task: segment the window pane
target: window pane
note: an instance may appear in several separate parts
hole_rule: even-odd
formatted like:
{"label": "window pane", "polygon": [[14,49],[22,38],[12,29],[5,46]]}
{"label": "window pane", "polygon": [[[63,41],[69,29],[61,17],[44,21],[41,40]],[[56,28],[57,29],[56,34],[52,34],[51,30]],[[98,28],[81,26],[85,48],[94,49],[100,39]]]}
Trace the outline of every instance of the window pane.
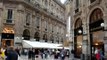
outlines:
{"label": "window pane", "polygon": [[79,5],[79,0],[76,0],[76,6],[78,9]]}
{"label": "window pane", "polygon": [[90,0],[91,4],[92,3],[97,0]]}
{"label": "window pane", "polygon": [[7,19],[10,20],[12,20],[12,9],[8,9]]}
{"label": "window pane", "polygon": [[27,13],[26,18],[26,25],[29,25],[30,23],[30,13]]}

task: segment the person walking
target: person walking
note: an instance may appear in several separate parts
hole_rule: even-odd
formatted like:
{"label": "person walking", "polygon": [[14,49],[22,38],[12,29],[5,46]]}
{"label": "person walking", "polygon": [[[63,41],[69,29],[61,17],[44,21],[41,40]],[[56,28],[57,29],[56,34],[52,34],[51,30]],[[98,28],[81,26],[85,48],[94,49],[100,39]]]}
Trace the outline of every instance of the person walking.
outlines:
{"label": "person walking", "polygon": [[48,52],[46,48],[44,51],[44,54],[46,56],[44,56],[46,60],[48,57]]}
{"label": "person walking", "polygon": [[20,49],[17,47],[15,50],[18,54],[20,57]]}
{"label": "person walking", "polygon": [[28,60],[31,60],[32,58],[32,49],[29,49],[28,54]]}
{"label": "person walking", "polygon": [[44,57],[44,51],[43,47],[40,51],[40,55],[43,60]]}
{"label": "person walking", "polygon": [[104,55],[102,49],[100,49],[99,53],[100,51],[100,60],[104,60]]}
{"label": "person walking", "polygon": [[0,52],[1,54],[0,55],[2,59],[3,60],[5,59],[5,52],[4,54],[5,50],[4,48],[0,48]]}
{"label": "person walking", "polygon": [[98,49],[98,52],[96,54],[96,59],[99,60],[100,60],[101,55],[100,57],[100,51]]}
{"label": "person walking", "polygon": [[32,49],[32,60],[35,60],[35,49]]}
{"label": "person walking", "polygon": [[0,47],[0,60],[4,60],[2,56],[2,52]]}
{"label": "person walking", "polygon": [[65,60],[65,54],[66,52],[64,48],[60,51],[62,52],[60,54],[61,60]]}
{"label": "person walking", "polygon": [[5,53],[7,57],[6,60],[18,60],[18,55],[13,46],[11,46],[7,49],[6,49]]}

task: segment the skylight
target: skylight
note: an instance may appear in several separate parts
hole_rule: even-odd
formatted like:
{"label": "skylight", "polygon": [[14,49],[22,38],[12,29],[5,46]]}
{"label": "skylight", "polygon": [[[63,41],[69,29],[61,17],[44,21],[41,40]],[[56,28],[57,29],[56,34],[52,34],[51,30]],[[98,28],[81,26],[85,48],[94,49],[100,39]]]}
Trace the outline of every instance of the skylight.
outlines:
{"label": "skylight", "polygon": [[66,1],[67,0],[60,0],[63,5]]}

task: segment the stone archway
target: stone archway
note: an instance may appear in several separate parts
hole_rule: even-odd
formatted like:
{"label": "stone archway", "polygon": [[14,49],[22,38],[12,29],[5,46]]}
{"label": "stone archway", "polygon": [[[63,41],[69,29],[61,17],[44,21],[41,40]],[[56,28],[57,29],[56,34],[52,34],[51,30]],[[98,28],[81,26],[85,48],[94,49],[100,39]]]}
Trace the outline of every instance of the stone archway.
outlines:
{"label": "stone archway", "polygon": [[22,34],[24,40],[30,40],[30,31],[27,29],[26,28],[23,32],[23,36]]}
{"label": "stone archway", "polygon": [[75,23],[74,30],[74,49],[75,53],[74,56],[80,58],[82,53],[82,41],[83,40],[82,36],[83,38],[82,33],[83,30],[82,25],[82,20],[79,18],[78,18]]}
{"label": "stone archway", "polygon": [[90,59],[93,60],[95,59],[93,55],[92,57],[92,55],[96,48],[101,49],[104,51],[104,46],[103,39],[104,35],[103,37],[104,33],[103,31],[104,27],[101,25],[104,23],[103,16],[103,11],[102,13],[101,9],[97,8],[93,10],[90,15],[89,20],[89,26],[90,40],[90,45],[91,49],[90,47],[91,55],[92,58]]}

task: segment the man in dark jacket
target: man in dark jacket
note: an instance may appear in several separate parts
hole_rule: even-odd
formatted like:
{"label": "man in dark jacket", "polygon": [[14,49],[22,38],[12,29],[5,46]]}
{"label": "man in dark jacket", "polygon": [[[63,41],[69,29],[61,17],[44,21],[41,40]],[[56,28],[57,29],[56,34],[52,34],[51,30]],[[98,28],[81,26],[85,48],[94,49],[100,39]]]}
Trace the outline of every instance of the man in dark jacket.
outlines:
{"label": "man in dark jacket", "polygon": [[18,54],[17,53],[12,46],[8,48],[5,52],[6,56],[7,56],[6,60],[18,60]]}
{"label": "man in dark jacket", "polygon": [[66,52],[64,48],[63,48],[60,53],[61,59],[61,60],[65,60],[65,56]]}

